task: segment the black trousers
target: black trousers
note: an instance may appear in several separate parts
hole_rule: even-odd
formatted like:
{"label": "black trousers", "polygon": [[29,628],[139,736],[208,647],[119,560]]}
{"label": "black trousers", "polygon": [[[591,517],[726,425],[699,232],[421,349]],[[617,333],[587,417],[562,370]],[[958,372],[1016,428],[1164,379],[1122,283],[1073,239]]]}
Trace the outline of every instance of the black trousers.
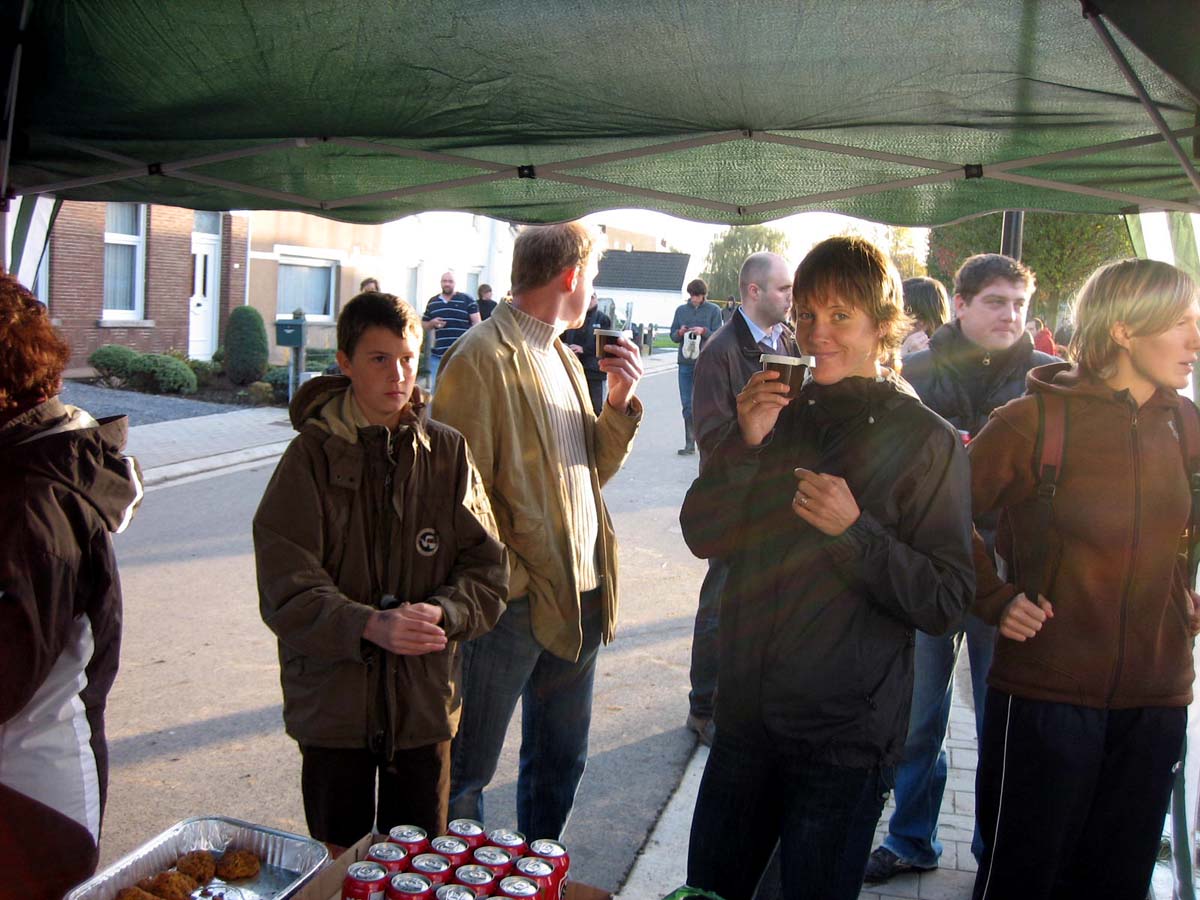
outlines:
{"label": "black trousers", "polygon": [[384,833],[396,825],[411,824],[424,828],[431,837],[445,833],[447,824],[450,765],[450,741],[399,751],[388,761],[366,749],[337,749],[302,746],[302,792],[307,824],[311,836],[319,840],[343,846],[350,846],[369,831]]}
{"label": "black trousers", "polygon": [[1030,700],[988,689],[977,778],[977,818],[984,849],[974,889],[974,900],[1068,900],[1103,897],[1107,900],[1145,900],[1186,729],[1186,708],[1151,707],[1109,710]]}

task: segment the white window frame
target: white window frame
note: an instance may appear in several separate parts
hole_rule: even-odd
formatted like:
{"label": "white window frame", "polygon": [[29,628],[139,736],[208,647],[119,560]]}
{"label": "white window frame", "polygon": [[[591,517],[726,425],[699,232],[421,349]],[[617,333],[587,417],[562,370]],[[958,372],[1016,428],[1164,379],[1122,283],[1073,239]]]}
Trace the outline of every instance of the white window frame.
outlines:
{"label": "white window frame", "polygon": [[[310,322],[333,322],[341,260],[334,258],[293,253],[281,254],[277,261],[280,268],[286,265],[296,265],[317,268],[330,269],[329,288],[326,304],[327,313],[318,315],[307,315],[306,320]],[[275,320],[292,320],[292,314],[290,310],[285,313],[279,311],[279,289],[282,279],[277,277],[276,308]]]}
{"label": "white window frame", "polygon": [[50,305],[50,279],[51,245],[48,239],[35,277],[35,296],[49,311]]}
{"label": "white window frame", "polygon": [[104,231],[104,243],[135,246],[134,310],[117,310],[104,307],[102,298],[102,320],[142,321],[145,317],[145,286],[147,211],[147,204],[138,204],[138,216],[139,234],[135,236]]}

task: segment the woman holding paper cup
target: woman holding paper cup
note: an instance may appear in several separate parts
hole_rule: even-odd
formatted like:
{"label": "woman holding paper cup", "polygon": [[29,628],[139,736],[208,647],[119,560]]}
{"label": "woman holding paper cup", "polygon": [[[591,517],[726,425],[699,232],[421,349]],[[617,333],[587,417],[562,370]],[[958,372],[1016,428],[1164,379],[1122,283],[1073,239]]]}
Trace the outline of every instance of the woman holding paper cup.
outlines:
{"label": "woman holding paper cup", "polygon": [[836,237],[815,246],[795,272],[792,312],[799,346],[815,362],[801,388],[789,392],[774,370],[755,373],[737,399],[738,420],[716,447],[703,477],[692,484],[681,514],[684,537],[697,556],[729,559],[732,569],[721,611],[721,644],[716,736],[702,781],[692,826],[687,882],[731,900],[751,897],[772,848],[779,840],[784,897],[857,898],[875,827],[905,740],[911,694],[914,628],[939,634],[957,623],[973,596],[969,472],[965,452],[954,429],[925,407],[890,365],[909,326],[898,273],[880,249],[858,237]]}

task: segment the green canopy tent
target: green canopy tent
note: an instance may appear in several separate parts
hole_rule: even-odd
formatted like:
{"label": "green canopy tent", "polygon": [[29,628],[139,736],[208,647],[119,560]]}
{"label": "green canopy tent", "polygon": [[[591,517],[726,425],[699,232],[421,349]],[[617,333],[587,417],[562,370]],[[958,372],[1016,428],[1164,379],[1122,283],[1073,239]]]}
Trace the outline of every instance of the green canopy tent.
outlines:
{"label": "green canopy tent", "polygon": [[380,222],[428,209],[463,210],[526,223],[565,220],[599,209],[635,205],[698,220],[751,224],[806,210],[829,210],[896,225],[937,225],[999,208],[1114,213],[1144,210],[1200,211],[1200,181],[1190,160],[1198,151],[1200,5],[1193,2],[1096,0],[887,0],[651,0],[567,3],[508,0],[393,0],[264,2],[137,0],[8,0],[0,24],[9,41],[6,131],[0,161],[5,195],[52,194],[62,199],[156,202],[206,209],[253,208],[295,209],[352,222]]}

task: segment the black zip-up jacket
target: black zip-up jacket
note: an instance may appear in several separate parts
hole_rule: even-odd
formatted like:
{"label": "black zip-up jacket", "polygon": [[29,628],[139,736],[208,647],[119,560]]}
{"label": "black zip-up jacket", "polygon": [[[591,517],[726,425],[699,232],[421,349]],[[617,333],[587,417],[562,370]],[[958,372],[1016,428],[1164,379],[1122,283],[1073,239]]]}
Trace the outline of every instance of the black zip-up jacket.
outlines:
{"label": "black zip-up jacket", "polygon": [[[684,539],[702,559],[716,556],[731,562],[730,577],[721,610],[717,728],[788,742],[820,763],[860,767],[897,762],[906,737],[912,687],[914,627],[938,635],[959,621],[975,590],[970,547],[970,478],[966,454],[954,430],[919,402],[902,380],[894,375],[881,380],[853,377],[828,386],[809,383],[783,412],[772,435],[759,448],[746,448],[734,421],[714,449],[704,477],[693,483],[681,511]],[[791,508],[797,466],[844,477],[862,512],[858,520],[840,536],[830,538],[802,521]]]}

